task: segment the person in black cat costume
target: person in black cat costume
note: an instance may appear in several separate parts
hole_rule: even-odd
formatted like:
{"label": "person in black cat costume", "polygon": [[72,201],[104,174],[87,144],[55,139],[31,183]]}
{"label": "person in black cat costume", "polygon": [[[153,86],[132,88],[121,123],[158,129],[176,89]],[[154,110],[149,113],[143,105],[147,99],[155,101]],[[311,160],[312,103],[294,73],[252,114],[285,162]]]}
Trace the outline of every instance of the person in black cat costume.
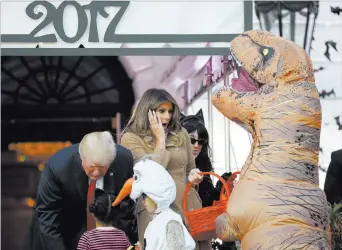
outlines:
{"label": "person in black cat costume", "polygon": [[[208,142],[209,140],[209,135],[204,123],[204,119],[202,109],[200,109],[196,115],[192,115],[186,116],[182,114],[180,120],[182,126],[186,129],[190,136],[191,142],[193,149],[193,155],[195,158],[196,167],[202,172],[212,172],[213,170],[212,164],[210,158],[210,150]],[[198,193],[202,201],[202,207],[212,206],[214,200],[218,200],[220,193],[214,186],[209,175],[203,177],[203,181],[199,185]]]}
{"label": "person in black cat costume", "polygon": [[[196,167],[202,172],[213,172],[212,164],[210,158],[210,148],[208,143],[209,139],[209,135],[207,130],[205,126],[203,113],[201,108],[196,115],[192,115],[186,116],[183,114],[181,114],[180,121],[182,126],[186,129],[189,134],[193,148],[193,155],[195,158]],[[222,184],[219,180],[214,188],[214,186],[211,178],[207,175],[208,176],[204,176],[203,181],[199,184],[198,193],[202,201],[202,207],[212,206],[214,200],[219,200],[220,193],[222,186]],[[221,244],[219,244],[218,249],[231,250],[236,250],[235,243],[233,242],[224,242]],[[224,173],[221,177],[226,180],[230,177],[232,173],[231,172],[227,173]]]}

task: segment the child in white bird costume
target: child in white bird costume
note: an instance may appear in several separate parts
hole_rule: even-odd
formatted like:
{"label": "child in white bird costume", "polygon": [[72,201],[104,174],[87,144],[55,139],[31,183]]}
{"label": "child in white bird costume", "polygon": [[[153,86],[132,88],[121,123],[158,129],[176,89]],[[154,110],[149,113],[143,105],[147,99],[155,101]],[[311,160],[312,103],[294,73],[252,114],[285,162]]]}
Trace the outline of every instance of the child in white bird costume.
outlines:
{"label": "child in white bird costume", "polygon": [[184,224],[180,215],[170,208],[176,197],[176,185],[173,179],[164,167],[157,163],[149,159],[145,159],[138,162],[134,167],[134,173],[133,178],[127,180],[112,206],[116,206],[123,199],[129,195],[135,202],[141,196],[144,200],[144,205],[146,209],[153,217],[146,230],[144,236],[144,250],[194,250],[196,245]]}

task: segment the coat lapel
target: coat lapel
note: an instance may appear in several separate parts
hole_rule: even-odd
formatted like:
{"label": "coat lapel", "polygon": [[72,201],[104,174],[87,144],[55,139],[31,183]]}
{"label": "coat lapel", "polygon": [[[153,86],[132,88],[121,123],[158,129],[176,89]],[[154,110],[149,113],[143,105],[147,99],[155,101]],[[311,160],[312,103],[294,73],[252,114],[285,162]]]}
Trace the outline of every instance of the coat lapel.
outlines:
{"label": "coat lapel", "polygon": [[88,178],[84,171],[83,167],[82,169],[82,163],[79,155],[78,152],[74,158],[73,162],[75,181],[77,188],[82,199],[82,200],[86,200],[87,195],[88,183]]}
{"label": "coat lapel", "polygon": [[113,163],[112,163],[109,168],[105,176],[104,177],[103,182],[104,180],[104,187],[103,187],[105,192],[113,194],[116,194],[115,179],[115,173]]}

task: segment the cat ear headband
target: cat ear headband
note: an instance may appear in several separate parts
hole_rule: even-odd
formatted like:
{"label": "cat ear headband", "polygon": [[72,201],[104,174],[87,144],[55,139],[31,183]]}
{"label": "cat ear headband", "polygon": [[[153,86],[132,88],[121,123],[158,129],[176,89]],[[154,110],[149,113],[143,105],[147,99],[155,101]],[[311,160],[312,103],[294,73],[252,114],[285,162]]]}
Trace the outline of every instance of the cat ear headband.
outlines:
{"label": "cat ear headband", "polygon": [[186,116],[185,115],[181,113],[180,118],[180,122],[184,125],[192,120],[194,120],[198,121],[202,124],[205,125],[204,120],[204,118],[203,113],[201,108],[197,113],[196,115],[192,115]]}

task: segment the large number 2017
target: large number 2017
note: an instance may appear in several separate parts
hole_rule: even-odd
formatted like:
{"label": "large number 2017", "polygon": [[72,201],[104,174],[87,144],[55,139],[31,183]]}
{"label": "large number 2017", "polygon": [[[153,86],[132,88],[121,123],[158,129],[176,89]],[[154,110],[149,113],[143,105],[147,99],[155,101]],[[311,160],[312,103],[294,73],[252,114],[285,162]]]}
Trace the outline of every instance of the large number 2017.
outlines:
{"label": "large number 2017", "polygon": [[[42,42],[57,42],[56,34],[49,34],[35,37],[37,36],[35,35],[52,22],[56,32],[63,41],[67,43],[75,43],[83,36],[87,28],[88,24],[87,16],[85,10],[90,10],[89,42],[99,42],[98,31],[96,22],[98,13],[106,19],[109,15],[105,10],[105,7],[120,7],[119,11],[111,21],[106,30],[103,41],[106,42],[115,42],[115,30],[118,24],[126,10],[129,4],[129,1],[93,1],[87,5],[81,6],[77,1],[64,1],[56,8],[54,5],[47,1],[35,1],[27,6],[26,13],[31,19],[38,20],[43,16],[43,12],[39,11],[36,14],[34,10],[37,6],[43,6],[46,10],[46,15],[42,22],[30,33],[31,36],[38,39]],[[78,21],[78,26],[76,34],[70,38],[64,31],[63,18],[64,11],[67,6],[71,6],[74,7],[77,13]]]}

